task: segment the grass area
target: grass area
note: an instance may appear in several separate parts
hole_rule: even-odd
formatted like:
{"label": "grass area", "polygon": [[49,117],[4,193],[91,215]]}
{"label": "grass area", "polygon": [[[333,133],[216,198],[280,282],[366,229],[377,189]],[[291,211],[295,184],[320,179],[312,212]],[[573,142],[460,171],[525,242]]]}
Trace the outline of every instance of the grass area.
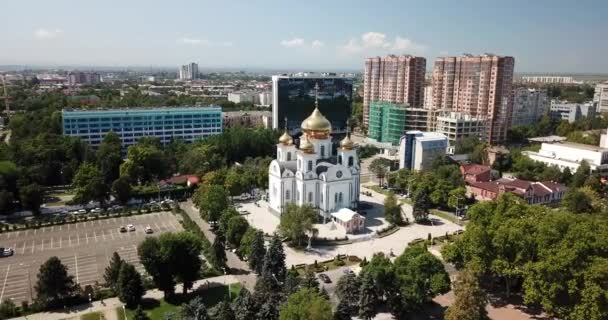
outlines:
{"label": "grass area", "polygon": [[[365,187],[374,191],[378,193],[380,193],[384,195],[388,195],[390,191],[391,190],[386,190],[381,188],[380,186],[374,185],[372,186],[365,186]],[[402,203],[412,204],[412,202],[410,198],[404,198],[397,196],[397,199]]]}
{"label": "grass area", "polygon": [[[205,290],[197,291],[186,298],[177,297],[174,301],[169,302],[164,299],[159,300],[147,299],[142,304],[146,315],[152,320],[164,320],[167,313],[175,314],[173,318],[180,318],[178,316],[181,309],[181,305],[195,297],[200,295],[208,309],[214,306],[222,300],[228,299],[229,293],[228,289],[230,286],[230,296],[231,300],[237,296],[243,286],[237,283],[229,286],[220,286]],[[122,320],[132,320],[135,312],[135,310],[126,309],[127,318],[125,319],[125,315],[122,307],[118,307],[116,310],[117,319]],[[89,319],[93,320],[94,318]]]}
{"label": "grass area", "polygon": [[313,264],[301,266],[299,264],[296,270],[300,275],[305,275],[308,268],[309,269],[315,272],[323,272],[335,269],[346,266],[358,265],[362,260],[355,256],[349,256],[348,259],[341,259],[339,264],[334,260],[329,260],[317,263],[316,266]]}
{"label": "grass area", "polygon": [[80,319],[81,320],[104,320],[106,319],[102,312],[92,312],[81,316]]}
{"label": "grass area", "polygon": [[454,223],[459,225],[463,225],[464,224],[463,221],[458,220],[455,216],[452,215],[436,209],[430,209],[430,214],[436,215],[437,216]]}

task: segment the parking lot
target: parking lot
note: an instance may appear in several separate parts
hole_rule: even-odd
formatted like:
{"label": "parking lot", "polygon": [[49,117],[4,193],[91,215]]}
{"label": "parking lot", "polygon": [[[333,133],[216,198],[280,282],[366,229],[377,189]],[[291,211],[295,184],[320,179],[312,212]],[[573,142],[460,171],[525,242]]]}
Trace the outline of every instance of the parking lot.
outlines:
{"label": "parking lot", "polygon": [[[40,265],[52,256],[57,256],[68,267],[68,271],[81,286],[92,285],[97,281],[102,284],[104,270],[112,254],[116,251],[126,261],[135,265],[139,272],[145,271],[137,258],[137,245],[147,236],[158,235],[165,232],[181,231],[182,228],[175,216],[168,212],[159,212],[128,217],[120,217],[101,220],[89,221],[0,234],[0,246],[14,248],[14,256],[0,258],[0,302],[10,298],[17,304],[25,300],[31,300],[35,296],[34,287]],[[118,228],[130,224],[135,225],[135,231],[121,233]],[[149,225],[152,229],[154,234],[147,234],[143,231]]]}

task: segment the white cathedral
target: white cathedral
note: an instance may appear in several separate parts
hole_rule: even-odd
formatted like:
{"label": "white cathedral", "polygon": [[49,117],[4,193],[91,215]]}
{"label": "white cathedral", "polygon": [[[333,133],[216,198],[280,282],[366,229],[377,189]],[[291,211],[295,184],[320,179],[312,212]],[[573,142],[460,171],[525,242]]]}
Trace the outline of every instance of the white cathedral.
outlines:
{"label": "white cathedral", "polygon": [[331,218],[331,214],[343,208],[355,209],[358,205],[360,189],[360,169],[354,144],[349,134],[341,141],[336,155],[332,155],[331,124],[321,113],[318,109],[318,101],[312,114],[302,122],[301,128],[303,133],[300,138],[299,149],[294,145],[292,137],[286,131],[279,139],[277,146],[277,158],[270,163],[269,170],[269,208],[273,214],[280,216],[287,204],[291,202],[299,206],[308,204],[314,207],[323,218],[324,223]]}

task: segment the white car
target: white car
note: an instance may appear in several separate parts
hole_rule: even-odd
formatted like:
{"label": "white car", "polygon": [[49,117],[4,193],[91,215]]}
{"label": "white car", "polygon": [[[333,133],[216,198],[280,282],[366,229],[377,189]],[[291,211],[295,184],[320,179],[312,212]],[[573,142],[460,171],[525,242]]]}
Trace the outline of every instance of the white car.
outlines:
{"label": "white car", "polygon": [[135,226],[131,224],[130,224],[128,225],[127,226],[127,230],[130,231],[135,231]]}
{"label": "white car", "polygon": [[149,226],[148,225],[145,229],[145,233],[148,234],[154,233],[153,232],[153,231],[151,227]]}
{"label": "white car", "polygon": [[84,209],[80,209],[79,211],[78,209],[78,214],[85,214],[88,212]]}
{"label": "white car", "polygon": [[100,208],[94,208],[96,209],[92,209],[91,212],[92,213],[101,213],[102,211],[102,209]]}

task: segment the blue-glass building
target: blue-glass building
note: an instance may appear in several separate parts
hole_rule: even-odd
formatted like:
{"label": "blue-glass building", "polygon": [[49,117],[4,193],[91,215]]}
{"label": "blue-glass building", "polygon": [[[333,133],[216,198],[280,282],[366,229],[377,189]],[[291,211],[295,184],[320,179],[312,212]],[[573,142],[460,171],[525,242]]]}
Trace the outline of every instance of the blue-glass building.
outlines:
{"label": "blue-glass building", "polygon": [[158,137],[163,144],[167,144],[173,139],[179,139],[189,142],[212,135],[220,134],[222,130],[222,109],[218,106],[211,106],[207,107],[174,107],[140,108],[97,110],[63,110],[63,135],[79,137],[94,147],[98,147],[108,131],[114,131],[121,139],[123,148],[135,144],[139,137]]}

